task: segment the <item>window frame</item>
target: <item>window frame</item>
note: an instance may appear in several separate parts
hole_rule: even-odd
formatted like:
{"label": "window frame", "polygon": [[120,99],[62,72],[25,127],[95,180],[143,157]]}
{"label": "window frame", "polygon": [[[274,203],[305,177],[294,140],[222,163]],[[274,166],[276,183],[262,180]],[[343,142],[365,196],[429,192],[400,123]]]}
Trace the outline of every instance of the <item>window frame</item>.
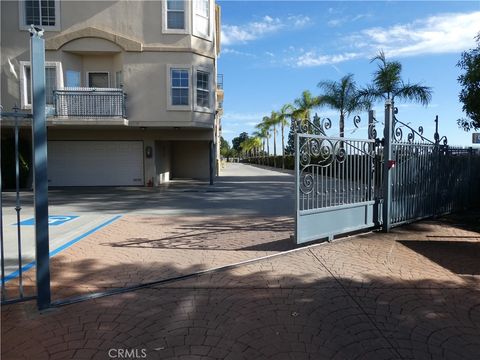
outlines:
{"label": "window frame", "polygon": [[[112,87],[111,84],[111,76],[109,71],[94,70],[92,71],[86,71],[86,78],[85,83],[87,88],[94,88],[90,86],[89,77],[90,74],[107,74],[108,81],[108,85],[106,88],[108,89]],[[100,89],[104,89],[102,88],[97,88]]]}
{"label": "window frame", "polygon": [[[214,96],[213,85],[213,68],[204,66],[195,66],[194,69],[194,107],[195,111],[200,112],[213,113]],[[209,107],[203,107],[198,104],[197,93],[198,88],[197,87],[198,75],[198,71],[210,74],[209,75],[208,88],[209,98],[208,96],[209,102]]]}
{"label": "window frame", "polygon": [[172,29],[168,28],[168,14],[167,16],[168,11],[167,0],[161,0],[162,8],[162,33],[167,34],[190,34],[191,21],[190,10],[192,1],[188,0],[184,0],[184,29]]}
{"label": "window frame", "polygon": [[[31,67],[31,61],[20,61],[20,96],[21,108],[26,110],[32,108],[32,104],[28,102],[27,86],[26,71],[26,67]],[[62,64],[61,62],[51,61],[45,61],[45,67],[56,68],[56,89],[62,89],[64,86]],[[47,107],[53,107],[55,104],[47,104]]]}
{"label": "window frame", "polygon": [[[193,15],[192,26],[193,29],[192,34],[195,36],[205,40],[213,41],[213,33],[212,29],[214,28],[213,18],[215,13],[214,2],[213,0],[208,0],[208,17],[206,17],[202,14],[197,13],[197,2],[202,0],[192,0],[192,11]],[[208,35],[203,34],[199,33],[196,29],[197,16],[207,20],[208,26]]]}
{"label": "window frame", "polygon": [[[167,100],[167,110],[174,111],[192,111],[192,90],[193,86],[192,81],[192,66],[187,64],[167,64],[166,84],[167,90],[166,92],[167,96],[166,102]],[[172,69],[186,70],[188,72],[189,88],[188,92],[188,96],[189,104],[187,105],[173,105],[172,102]]]}
{"label": "window frame", "polygon": [[[61,31],[61,15],[60,0],[54,0],[55,4],[55,26],[48,26],[38,25],[46,31]],[[26,3],[25,0],[18,0],[19,12],[19,30],[29,30],[31,24],[26,24],[26,18],[25,20],[26,14],[25,7]]]}

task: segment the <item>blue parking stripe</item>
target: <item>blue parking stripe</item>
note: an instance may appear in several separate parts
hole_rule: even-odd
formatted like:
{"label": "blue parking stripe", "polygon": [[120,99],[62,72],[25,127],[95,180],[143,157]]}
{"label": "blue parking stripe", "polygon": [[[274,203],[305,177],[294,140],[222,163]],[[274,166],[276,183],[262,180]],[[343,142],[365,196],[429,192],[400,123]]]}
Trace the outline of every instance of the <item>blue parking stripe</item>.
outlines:
{"label": "blue parking stripe", "polygon": [[[92,229],[77,237],[57,248],[49,253],[49,258],[54,256],[73,245],[84,238],[94,233],[104,227],[112,223],[122,217],[122,215],[118,215]],[[5,277],[5,283],[9,281],[18,277],[20,275],[18,270],[11,273]],[[22,267],[22,273],[30,269],[36,265],[36,261],[31,261],[33,262],[28,263]]]}

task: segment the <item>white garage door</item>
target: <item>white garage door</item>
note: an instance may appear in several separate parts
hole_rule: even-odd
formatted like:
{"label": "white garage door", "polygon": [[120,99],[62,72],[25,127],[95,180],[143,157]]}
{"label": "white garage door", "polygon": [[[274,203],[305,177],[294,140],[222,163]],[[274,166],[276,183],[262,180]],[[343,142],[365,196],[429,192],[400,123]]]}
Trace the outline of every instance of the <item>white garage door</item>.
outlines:
{"label": "white garage door", "polygon": [[49,186],[115,186],[144,185],[143,170],[143,142],[139,141],[48,141],[48,170]]}

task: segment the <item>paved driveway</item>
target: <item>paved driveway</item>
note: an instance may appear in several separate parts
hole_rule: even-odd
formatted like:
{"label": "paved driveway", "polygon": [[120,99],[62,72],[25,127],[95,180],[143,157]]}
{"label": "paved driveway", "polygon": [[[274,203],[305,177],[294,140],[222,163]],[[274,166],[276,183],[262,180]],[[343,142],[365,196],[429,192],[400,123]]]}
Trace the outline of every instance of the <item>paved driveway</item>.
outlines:
{"label": "paved driveway", "polygon": [[[441,221],[427,221],[396,229],[390,234],[372,233],[280,254],[275,257],[241,266],[123,294],[101,298],[38,313],[33,302],[2,307],[2,359],[108,359],[118,355],[119,350],[132,350],[148,359],[270,359],[274,360],[313,359],[420,359],[478,359],[480,345],[480,213],[445,218]],[[175,264],[163,264],[164,269],[174,272],[180,271]],[[146,262],[145,267],[160,272],[161,265]]]}
{"label": "paved driveway", "polygon": [[[176,276],[192,271],[196,271],[246,260],[292,248],[294,198],[293,179],[291,175],[240,164],[229,164],[214,186],[189,181],[177,182],[157,188],[78,188],[50,190],[49,195],[49,214],[77,216],[74,220],[50,228],[51,250],[62,249],[51,261],[53,294],[55,299]],[[5,198],[8,247],[8,274],[16,268],[16,242],[14,220],[14,198],[11,192]],[[33,237],[33,226],[22,226],[24,253],[24,265],[33,259],[34,246]],[[24,219],[32,217],[31,194],[22,194]],[[33,292],[34,270],[25,273],[27,291]],[[175,264],[176,271],[171,270],[170,264]]]}

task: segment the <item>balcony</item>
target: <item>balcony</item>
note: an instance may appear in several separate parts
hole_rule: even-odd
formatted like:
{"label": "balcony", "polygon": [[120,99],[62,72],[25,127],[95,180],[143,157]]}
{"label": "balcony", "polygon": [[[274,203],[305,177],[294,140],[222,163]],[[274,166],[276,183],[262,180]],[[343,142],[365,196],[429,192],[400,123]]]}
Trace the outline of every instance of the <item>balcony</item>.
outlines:
{"label": "balcony", "polygon": [[126,95],[122,89],[114,88],[66,88],[54,91],[54,100],[55,116],[59,118],[117,118],[126,119],[126,110],[125,101]]}
{"label": "balcony", "polygon": [[224,75],[222,74],[217,74],[217,100],[219,103],[223,102],[224,98],[224,94],[223,85]]}

